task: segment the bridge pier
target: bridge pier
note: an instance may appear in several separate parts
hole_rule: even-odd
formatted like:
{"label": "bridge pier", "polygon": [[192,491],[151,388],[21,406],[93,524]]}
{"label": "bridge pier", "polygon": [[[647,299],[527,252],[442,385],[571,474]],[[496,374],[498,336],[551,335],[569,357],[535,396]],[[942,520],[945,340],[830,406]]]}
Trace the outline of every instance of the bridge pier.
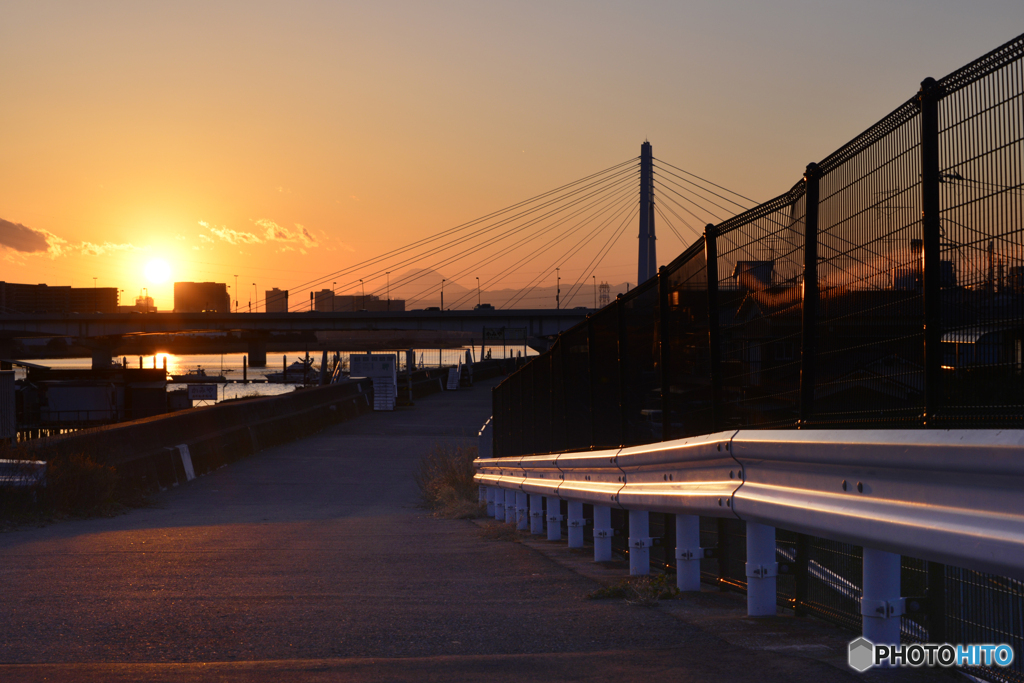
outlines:
{"label": "bridge pier", "polygon": [[775,528],[747,521],[746,528],[747,560],[746,564],[748,616],[773,616],[777,613],[776,606],[777,595],[776,590],[778,567],[776,560],[776,549]]}
{"label": "bridge pier", "polygon": [[700,516],[693,515],[677,514],[675,520],[677,579],[677,587],[680,591],[691,592],[700,592],[700,562],[703,556],[703,550],[700,546]]}
{"label": "bridge pier", "polygon": [[651,540],[649,530],[649,515],[648,511],[628,510],[629,530],[629,553],[630,575],[650,575],[650,552]]}
{"label": "bridge pier", "polygon": [[540,535],[544,534],[544,523],[543,500],[543,496],[536,494],[529,494],[529,501],[530,527],[532,535]]}
{"label": "bridge pier", "polygon": [[250,338],[247,345],[248,357],[248,364],[252,367],[266,367],[267,363],[267,340],[262,337]]}
{"label": "bridge pier", "polygon": [[612,541],[613,531],[611,527],[611,522],[610,507],[594,505],[594,562],[601,562],[611,561],[612,557]]}
{"label": "bridge pier", "polygon": [[114,350],[121,341],[121,337],[109,337],[81,338],[76,340],[76,343],[89,348],[91,352],[91,368],[95,370],[100,369],[109,369],[112,365],[114,354]]}
{"label": "bridge pier", "polygon": [[556,497],[546,497],[547,519],[547,540],[552,541],[559,541],[561,537],[561,523],[562,517],[560,507],[560,499]]}
{"label": "bridge pier", "polygon": [[861,612],[863,619],[863,637],[875,644],[891,645],[900,644],[901,626],[901,617],[904,612],[904,600],[901,596],[901,555],[871,548],[863,547],[863,596],[861,600]]}

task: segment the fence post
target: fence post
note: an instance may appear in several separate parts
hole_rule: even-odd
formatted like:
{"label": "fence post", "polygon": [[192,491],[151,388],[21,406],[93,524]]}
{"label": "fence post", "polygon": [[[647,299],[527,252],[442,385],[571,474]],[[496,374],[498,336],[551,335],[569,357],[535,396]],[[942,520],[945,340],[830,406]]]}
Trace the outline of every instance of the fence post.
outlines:
{"label": "fence post", "polygon": [[590,409],[590,443],[591,447],[598,447],[596,436],[598,432],[597,423],[598,419],[597,412],[595,408],[595,384],[596,364],[594,350],[595,346],[594,341],[594,325],[593,320],[589,314],[586,319],[587,325],[588,372],[588,381],[589,389],[588,393]]}
{"label": "fence post", "polygon": [[594,513],[594,562],[612,561],[612,542],[613,530],[611,526],[611,509],[607,506],[594,505],[593,509]]}
{"label": "fence post", "polygon": [[662,265],[658,271],[659,309],[659,353],[661,400],[662,441],[672,440],[670,419],[671,405],[670,379],[669,365],[670,351],[668,341],[669,302],[669,285],[666,268]]}
{"label": "fence post", "polygon": [[628,442],[629,426],[627,391],[627,380],[625,367],[626,353],[626,330],[624,305],[621,293],[616,299],[617,333],[617,351],[618,391],[620,414],[620,436],[619,443],[623,445]]}
{"label": "fence post", "polygon": [[817,268],[817,254],[819,187],[820,172],[817,164],[811,163],[806,166],[805,178],[805,230],[802,317],[800,392],[798,427],[806,427],[812,413],[815,388],[815,366],[817,322],[819,295]]}
{"label": "fence post", "polygon": [[719,333],[718,288],[718,260],[715,227],[711,224],[706,224],[704,237],[707,280],[710,374],[712,397],[712,410],[711,429],[712,433],[720,431],[722,420],[721,391],[721,351]]}
{"label": "fence post", "polygon": [[808,592],[809,568],[809,552],[810,548],[809,537],[799,532],[796,536],[794,564],[794,616],[805,616],[807,612],[806,605]]}
{"label": "fence post", "polygon": [[924,424],[932,426],[938,413],[942,408],[943,397],[942,376],[941,321],[940,204],[940,163],[938,121],[938,103],[942,96],[941,87],[933,78],[927,78],[922,82],[919,97],[921,112],[921,152],[923,267],[925,406]]}
{"label": "fence post", "polygon": [[928,640],[933,643],[947,643],[948,636],[946,630],[946,586],[945,582],[946,568],[944,564],[928,561],[927,594]]}

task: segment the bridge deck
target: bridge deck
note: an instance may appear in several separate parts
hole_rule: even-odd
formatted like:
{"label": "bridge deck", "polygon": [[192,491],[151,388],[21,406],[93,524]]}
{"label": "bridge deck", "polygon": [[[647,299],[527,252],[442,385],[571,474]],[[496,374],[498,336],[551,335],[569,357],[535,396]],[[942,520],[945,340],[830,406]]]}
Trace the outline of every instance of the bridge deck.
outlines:
{"label": "bridge deck", "polygon": [[158,497],[156,505],[114,518],[64,522],[0,534],[0,564],[4,569],[0,603],[0,680],[384,680],[651,680],[784,681],[855,680],[847,672],[801,657],[737,647],[673,615],[673,609],[641,609],[618,602],[585,600],[598,584],[524,545],[482,540],[471,522],[435,520],[416,506],[417,492],[411,473],[434,441],[460,441],[473,434],[489,412],[489,384],[420,400],[413,411],[371,414],[294,443],[269,450]]}

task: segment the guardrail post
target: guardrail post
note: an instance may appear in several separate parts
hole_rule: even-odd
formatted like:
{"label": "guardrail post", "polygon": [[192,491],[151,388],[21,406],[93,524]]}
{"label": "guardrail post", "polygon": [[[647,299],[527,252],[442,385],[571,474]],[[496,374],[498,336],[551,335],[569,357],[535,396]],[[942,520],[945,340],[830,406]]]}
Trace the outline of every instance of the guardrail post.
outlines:
{"label": "guardrail post", "polygon": [[748,616],[774,616],[776,612],[776,579],[778,572],[778,564],[776,560],[776,550],[775,527],[750,522],[746,522],[747,561],[746,566]]}
{"label": "guardrail post", "polygon": [[630,510],[628,515],[629,523],[629,553],[630,575],[648,575],[650,571],[650,552],[651,540],[649,530],[649,513],[646,511]]}
{"label": "guardrail post", "polygon": [[517,530],[521,531],[525,531],[529,529],[530,525],[528,513],[528,494],[522,491],[516,491],[516,516]]}
{"label": "guardrail post", "polygon": [[493,494],[493,509],[488,513],[500,522],[505,520],[504,491],[499,487],[491,487]]}
{"label": "guardrail post", "polygon": [[540,535],[544,533],[543,495],[535,494],[529,494],[529,500],[531,533],[535,535]]}
{"label": "guardrail post", "polygon": [[711,432],[719,432],[722,419],[721,392],[721,350],[719,334],[718,281],[718,261],[716,237],[714,224],[707,224],[705,228],[704,241],[705,248],[707,285],[709,348],[712,414],[711,421]]}
{"label": "guardrail post", "polygon": [[819,187],[820,172],[816,163],[807,164],[805,175],[806,197],[805,225],[801,352],[800,361],[800,392],[798,426],[805,427],[811,417],[815,388],[815,365],[817,326],[817,316],[819,297],[817,266],[817,255]]}
{"label": "guardrail post", "polygon": [[509,489],[504,489],[505,515],[505,523],[515,523],[516,519],[516,491]]}
{"label": "guardrail post", "polygon": [[495,515],[495,491],[494,487],[488,487],[485,487],[484,500],[486,507],[486,512],[487,516],[493,518]]}
{"label": "guardrail post", "polygon": [[675,518],[676,532],[676,547],[677,586],[680,591],[700,591],[700,562],[703,557],[703,550],[700,546],[700,516],[692,515],[677,514]]}
{"label": "guardrail post", "polygon": [[580,502],[568,501],[568,548],[582,548],[584,545],[584,530],[585,520],[583,516],[583,504]]}
{"label": "guardrail post", "polygon": [[901,555],[865,547],[863,551],[863,596],[861,600],[861,613],[863,617],[863,637],[875,644],[892,645],[900,643],[901,616],[904,612],[904,602],[900,590]]}
{"label": "guardrail post", "polygon": [[558,497],[545,497],[546,506],[547,510],[546,514],[547,524],[547,540],[552,541],[559,541],[561,537],[561,524],[562,518],[560,506],[561,501]]}
{"label": "guardrail post", "polygon": [[610,507],[594,505],[594,562],[601,562],[611,561],[612,557],[612,542],[613,530],[611,526],[611,512]]}

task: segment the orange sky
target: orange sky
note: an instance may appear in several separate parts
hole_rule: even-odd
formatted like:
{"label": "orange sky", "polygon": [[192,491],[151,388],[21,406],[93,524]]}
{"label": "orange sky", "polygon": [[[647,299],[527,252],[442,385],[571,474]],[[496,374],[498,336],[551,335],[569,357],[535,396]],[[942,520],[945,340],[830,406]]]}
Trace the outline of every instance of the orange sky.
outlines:
{"label": "orange sky", "polygon": [[[253,288],[289,287],[525,199],[635,156],[645,137],[653,143],[655,156],[759,200],[778,195],[798,180],[806,163],[825,156],[911,96],[924,76],[940,77],[1018,34],[1024,24],[1024,2],[810,2],[672,2],[360,3],[336,2],[0,2],[0,281],[118,287],[130,299],[146,286],[160,308],[171,308],[171,285],[147,281],[144,266],[157,257],[171,265],[171,280],[239,281],[243,308]],[[636,279],[635,229],[631,229],[595,274],[613,283]],[[666,263],[686,246],[675,236],[659,230],[659,261]],[[499,286],[517,287],[535,277],[537,265],[507,277]],[[563,264],[562,276],[575,278],[585,262]],[[472,274],[458,282],[475,288]]]}

